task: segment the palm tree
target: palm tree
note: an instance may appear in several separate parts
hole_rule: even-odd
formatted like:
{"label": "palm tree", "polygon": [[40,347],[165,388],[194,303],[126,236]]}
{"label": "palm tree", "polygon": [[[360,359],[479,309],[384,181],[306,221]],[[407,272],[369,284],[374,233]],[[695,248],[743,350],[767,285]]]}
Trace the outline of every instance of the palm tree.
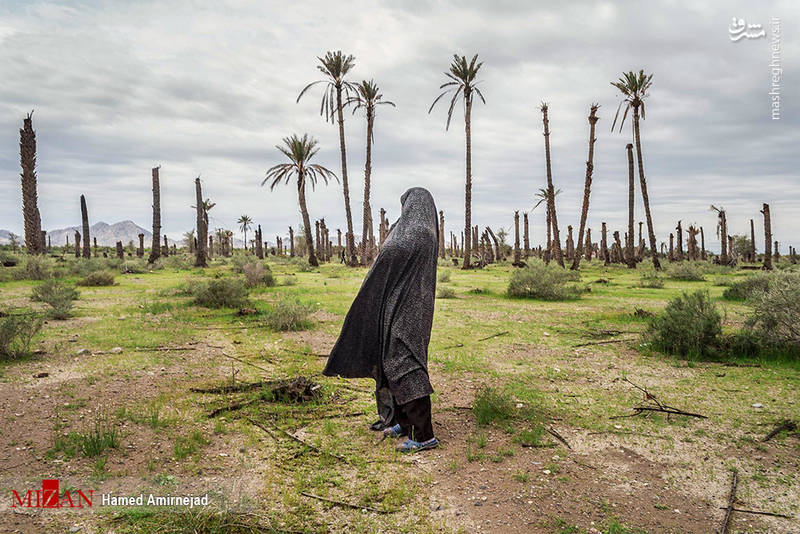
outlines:
{"label": "palm tree", "polygon": [[160,166],[152,168],[152,190],[153,200],[152,241],[151,252],[148,261],[151,265],[161,257],[161,239],[160,235],[161,225],[160,200],[160,195],[159,172]]}
{"label": "palm tree", "polygon": [[289,163],[278,164],[267,170],[265,178],[262,182],[262,186],[270,181],[270,191],[283,180],[287,184],[292,177],[297,178],[298,200],[304,226],[305,239],[309,255],[309,263],[313,266],[317,266],[318,262],[314,252],[313,241],[311,234],[311,225],[305,198],[306,186],[306,181],[310,182],[313,188],[316,184],[317,179],[321,178],[327,186],[329,177],[337,178],[334,173],[321,165],[309,163],[318,151],[317,141],[307,134],[300,137],[295,134],[282,140],[285,146],[276,145],[276,148],[289,159]]}
{"label": "palm tree", "polygon": [[593,163],[595,136],[595,126],[598,119],[596,113],[600,104],[593,103],[590,107],[590,113],[588,120],[590,127],[589,142],[584,189],[584,193],[577,245],[571,268],[573,270],[578,270],[584,245],[583,241],[588,213],[590,195],[593,170]]}
{"label": "palm tree", "polygon": [[[551,213],[549,209],[546,210],[547,245],[545,261],[549,262],[551,258],[553,248],[553,244],[551,235],[552,227]],[[549,200],[550,194],[548,188],[540,188],[535,196],[540,200],[531,208],[531,212],[544,202],[548,208],[550,204]],[[561,193],[561,189],[558,189],[553,192],[554,197]]]}
{"label": "palm tree", "polygon": [[[203,201],[202,196],[202,188],[199,174],[195,180],[196,198],[196,203],[193,207],[196,211],[197,245],[195,263],[195,267],[207,267],[207,253],[206,253],[208,241],[208,209],[214,205],[209,201]],[[206,203],[211,205],[209,208]],[[190,252],[192,248],[190,245]]]}
{"label": "palm tree", "polygon": [[634,226],[634,198],[635,194],[634,187],[634,174],[633,145],[629,142],[626,146],[626,150],[628,162],[628,238],[626,241],[626,251],[628,263],[628,268],[632,269],[636,269],[636,259],[634,255],[634,240],[633,236]]}
{"label": "palm tree", "polygon": [[646,182],[643,167],[643,161],[640,134],[639,111],[641,107],[641,120],[646,119],[644,99],[648,96],[647,92],[652,84],[652,74],[646,75],[642,69],[637,75],[632,71],[625,73],[617,82],[610,82],[613,86],[620,90],[624,98],[620,103],[612,127],[613,132],[621,107],[625,104],[625,109],[620,126],[620,132],[629,111],[633,110],[632,128],[636,149],[641,191],[644,205],[651,253],[655,269],[661,269],[659,260],[650,208]]}
{"label": "palm tree", "polygon": [[555,202],[555,196],[551,168],[550,146],[549,135],[550,137],[548,111],[548,104],[543,102],[540,109],[542,110],[544,130],[546,164],[547,186],[549,194],[547,200],[548,210],[550,217],[550,223],[552,227],[553,236],[552,245],[552,253],[561,267],[564,267],[563,254],[562,254]]}
{"label": "palm tree", "polygon": [[44,246],[41,235],[41,219],[38,204],[36,165],[36,136],[32,126],[32,117],[33,111],[23,120],[23,127],[20,131],[20,161],[22,170],[21,179],[25,233],[25,243],[28,254],[39,254],[44,253]]}
{"label": "palm tree", "polygon": [[429,109],[429,114],[438,101],[448,94],[452,93],[447,115],[446,130],[448,130],[452,117],[454,107],[459,98],[463,101],[464,107],[466,154],[465,218],[464,243],[464,259],[462,268],[467,270],[470,266],[471,245],[469,237],[471,233],[471,201],[472,183],[471,160],[471,114],[474,95],[476,93],[485,105],[485,99],[477,85],[481,82],[475,80],[483,62],[477,62],[477,54],[468,62],[465,56],[454,55],[449,71],[444,73],[448,80],[439,87],[444,90],[433,102]]}
{"label": "palm tree", "polygon": [[372,143],[374,139],[374,129],[375,109],[377,105],[390,105],[395,108],[394,102],[382,100],[383,96],[374,80],[367,81],[365,80],[356,86],[356,94],[347,99],[346,105],[353,105],[353,113],[360,108],[365,110],[367,122],[366,139],[365,183],[364,192],[362,238],[361,249],[361,265],[368,265],[371,261],[372,247],[368,244],[374,239],[373,232],[372,215],[370,203],[371,163]]}
{"label": "palm tree", "polygon": [[333,52],[328,51],[324,58],[318,57],[320,63],[317,67],[326,78],[309,84],[301,91],[297,98],[297,103],[312,86],[324,82],[325,88],[320,108],[320,115],[324,116],[327,121],[333,122],[334,118],[338,122],[341,158],[342,176],[347,228],[346,243],[348,262],[351,266],[357,264],[351,211],[347,170],[343,109],[343,95],[347,100],[358,87],[354,84],[344,79],[348,72],[354,67],[355,57],[351,55],[345,55],[340,51]]}
{"label": "palm tree", "polygon": [[726,265],[728,264],[727,235],[727,217],[725,209],[722,207],[717,207],[711,204],[711,209],[718,213],[718,221],[716,229],[716,233],[721,242],[721,249],[720,260],[721,264]]}
{"label": "palm tree", "polygon": [[83,250],[82,254],[83,258],[87,259],[91,257],[91,251],[90,228],[88,220],[88,213],[86,201],[84,195],[80,195],[80,200],[82,221],[83,243]]}
{"label": "palm tree", "polygon": [[239,229],[243,232],[244,238],[244,247],[247,251],[247,231],[252,228],[252,222],[253,222],[251,217],[247,215],[241,215],[239,219],[237,220],[237,224],[239,224]]}

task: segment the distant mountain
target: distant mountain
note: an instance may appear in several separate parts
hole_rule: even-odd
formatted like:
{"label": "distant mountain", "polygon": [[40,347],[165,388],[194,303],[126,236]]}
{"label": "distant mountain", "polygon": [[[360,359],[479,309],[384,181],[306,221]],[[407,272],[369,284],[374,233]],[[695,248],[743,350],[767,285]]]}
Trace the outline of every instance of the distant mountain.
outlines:
{"label": "distant mountain", "polygon": [[[145,236],[145,247],[151,244],[152,236],[151,232],[137,225],[129,220],[118,222],[110,225],[104,222],[98,222],[90,226],[90,236],[92,239],[96,238],[99,246],[114,246],[118,240],[125,245],[132,241],[138,245],[138,234],[143,233]],[[65,244],[68,236],[70,243],[74,243],[74,237],[75,231],[82,232],[81,228],[77,227],[70,227],[66,228],[58,229],[48,231],[48,235],[53,246]]]}

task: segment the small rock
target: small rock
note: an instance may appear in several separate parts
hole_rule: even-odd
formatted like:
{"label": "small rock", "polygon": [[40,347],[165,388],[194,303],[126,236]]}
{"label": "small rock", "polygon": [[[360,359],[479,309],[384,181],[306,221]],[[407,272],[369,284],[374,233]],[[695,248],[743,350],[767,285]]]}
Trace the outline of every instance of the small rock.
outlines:
{"label": "small rock", "polygon": [[543,472],[545,475],[550,475],[551,473],[551,471],[547,469],[543,470]]}
{"label": "small rock", "polygon": [[83,528],[79,525],[73,525],[73,526],[69,528],[69,532],[73,533],[79,531]]}
{"label": "small rock", "polygon": [[118,354],[123,352],[123,349],[120,347],[113,347],[109,352],[109,353],[114,354]]}
{"label": "small rock", "polygon": [[92,354],[91,353],[88,349],[84,348],[77,350],[76,355],[79,356],[88,354]]}
{"label": "small rock", "polygon": [[36,378],[45,378],[49,376],[49,373],[47,372],[39,372],[41,373],[34,374],[33,377]]}
{"label": "small rock", "polygon": [[482,502],[480,501],[475,501],[474,506],[482,506]]}
{"label": "small rock", "polygon": [[755,403],[751,405],[754,408],[758,409],[763,407],[763,404],[761,403]]}

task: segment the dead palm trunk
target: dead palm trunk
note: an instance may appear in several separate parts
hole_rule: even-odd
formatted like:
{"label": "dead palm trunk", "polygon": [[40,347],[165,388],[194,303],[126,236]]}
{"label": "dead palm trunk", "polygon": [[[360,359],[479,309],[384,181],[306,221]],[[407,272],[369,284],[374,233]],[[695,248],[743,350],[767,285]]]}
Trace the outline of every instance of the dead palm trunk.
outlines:
{"label": "dead palm trunk", "polygon": [[148,263],[152,264],[159,259],[161,252],[161,238],[160,234],[161,228],[160,197],[159,171],[160,166],[152,168],[152,184],[153,206],[153,217],[152,224],[153,228],[152,232],[153,236],[150,257],[149,255]]}
{"label": "dead palm trunk", "polygon": [[593,250],[591,236],[591,229],[587,227],[586,231],[585,252],[585,259],[590,262]]}
{"label": "dead palm trunk", "polygon": [[503,258],[498,240],[491,228],[487,226],[486,230],[488,234],[491,238],[494,244],[496,261],[499,262],[503,261]]}
{"label": "dead palm trunk", "polygon": [[197,241],[196,254],[194,267],[207,267],[206,247],[208,230],[204,215],[204,204],[202,194],[202,188],[199,175],[195,180],[196,200],[196,213]]}
{"label": "dead palm trunk", "polygon": [[750,261],[755,263],[756,259],[755,235],[754,228],[754,222],[752,218],[750,219],[751,239]]}
{"label": "dead palm trunk", "polygon": [[643,169],[643,160],[640,136],[639,113],[639,106],[634,106],[633,124],[634,126],[634,136],[636,148],[641,191],[644,205],[650,245],[654,268],[660,271],[661,267],[658,257],[656,245],[656,241],[650,208],[649,199],[645,177]]}
{"label": "dead palm trunk", "polygon": [[520,242],[519,221],[519,212],[515,211],[514,215],[515,235],[514,248],[513,265],[517,266],[521,264]]}
{"label": "dead palm trunk", "polygon": [[305,238],[308,251],[308,260],[310,265],[314,266],[318,266],[319,264],[314,252],[314,246],[313,237],[311,231],[311,225],[305,198],[305,171],[301,169],[298,178],[298,200],[301,211],[304,226]]}
{"label": "dead palm trunk", "polygon": [[439,257],[443,259],[446,257],[445,252],[445,236],[444,238],[445,224],[443,210],[439,210],[439,241],[438,245],[439,249]]}
{"label": "dead palm trunk", "polygon": [[38,205],[36,166],[36,136],[32,126],[32,112],[24,119],[23,127],[20,131],[20,146],[21,180],[26,249],[29,254],[40,254],[44,252],[45,245],[41,235],[41,220]]}
{"label": "dead palm trunk", "polygon": [[528,259],[530,255],[529,225],[528,213],[527,212],[523,214],[523,245],[524,259]]}
{"label": "dead palm trunk", "polygon": [[289,229],[290,249],[290,257],[295,257],[294,233],[293,229],[290,225]]}
{"label": "dead palm trunk", "polygon": [[770,208],[768,204],[764,203],[761,212],[764,218],[765,245],[763,269],[768,270],[773,270],[772,259],[772,242],[771,223]]}
{"label": "dead palm trunk", "polygon": [[705,250],[704,231],[702,226],[700,227],[701,243],[701,260],[704,261],[707,259],[706,248]]}
{"label": "dead palm trunk", "polygon": [[348,181],[346,151],[342,95],[342,87],[340,82],[336,86],[337,112],[337,118],[339,130],[341,163],[342,169],[342,181],[344,197],[347,229],[346,238],[346,253],[348,265],[353,266],[358,264],[355,248],[354,235],[350,202],[349,182]]}
{"label": "dead palm trunk", "polygon": [[462,269],[470,269],[471,245],[469,237],[471,230],[471,195],[472,185],[471,162],[471,119],[472,99],[471,88],[466,85],[464,89],[465,113],[465,125],[466,173],[465,196],[465,237],[464,260],[463,259]]}
{"label": "dead palm trunk", "polygon": [[552,179],[550,150],[548,108],[547,104],[542,104],[541,109],[543,116],[544,133],[545,143],[546,167],[548,194],[547,205],[548,203],[548,211],[550,215],[550,224],[552,227],[552,254],[560,266],[564,267],[564,262],[561,248],[555,201],[555,192]]}
{"label": "dead palm trunk", "polygon": [[605,265],[609,265],[610,261],[609,252],[607,244],[607,227],[605,222],[603,222],[601,228],[601,243],[600,248],[602,257]]}
{"label": "dead palm trunk", "polygon": [[683,261],[684,257],[683,251],[682,232],[682,225],[679,219],[676,229],[676,257],[677,261]]}
{"label": "dead palm trunk", "polygon": [[75,237],[74,250],[75,256],[76,258],[80,258],[81,254],[81,234],[76,230],[74,235]]}
{"label": "dead palm trunk", "polygon": [[628,198],[628,237],[626,240],[626,248],[627,264],[629,268],[636,269],[636,263],[634,255],[633,239],[634,221],[634,171],[633,148],[633,144],[627,143],[626,149],[628,160],[628,173],[629,177]]}
{"label": "dead palm trunk", "polygon": [[83,245],[83,258],[87,259],[91,257],[91,242],[89,233],[90,229],[88,219],[88,212],[84,194],[80,198],[81,213],[82,219]]}
{"label": "dead palm trunk", "polygon": [[590,195],[593,171],[593,160],[595,137],[595,126],[598,120],[596,114],[599,104],[593,104],[590,108],[590,114],[588,119],[590,126],[588,153],[585,178],[583,201],[577,243],[577,249],[575,252],[571,269],[576,271],[579,267],[583,250],[583,241],[588,213]]}

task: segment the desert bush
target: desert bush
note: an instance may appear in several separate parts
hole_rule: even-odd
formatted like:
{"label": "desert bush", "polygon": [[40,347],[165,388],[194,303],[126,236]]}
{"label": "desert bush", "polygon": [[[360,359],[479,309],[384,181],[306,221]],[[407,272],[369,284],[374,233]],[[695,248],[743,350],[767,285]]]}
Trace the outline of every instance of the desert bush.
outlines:
{"label": "desert bush", "polygon": [[646,288],[663,288],[665,283],[664,278],[658,271],[651,267],[650,269],[643,270],[640,275],[640,279],[639,286]]}
{"label": "desert bush", "polygon": [[43,323],[42,319],[31,314],[25,314],[21,315],[11,315],[0,318],[0,360],[9,360],[18,359],[27,356],[31,353],[31,346],[33,337],[41,330]]}
{"label": "desert bush", "polygon": [[502,422],[511,418],[514,414],[514,404],[510,394],[495,388],[486,386],[482,388],[476,395],[472,408],[474,414],[479,425],[484,425],[496,422]]}
{"label": "desert bush", "polygon": [[769,288],[770,275],[762,273],[751,275],[739,280],[731,282],[723,293],[723,297],[727,300],[744,300],[753,297],[757,294],[765,292]]}
{"label": "desert bush", "polygon": [[19,258],[15,255],[7,250],[0,249],[0,266],[7,266],[5,265],[11,266],[15,265],[19,263]]}
{"label": "desert bush", "polygon": [[276,284],[275,279],[268,265],[259,261],[258,263],[248,263],[243,266],[243,271],[245,282],[248,287],[264,286],[271,287]]}
{"label": "desert bush", "polygon": [[147,272],[149,269],[146,260],[141,259],[131,260],[123,261],[119,269],[122,274],[139,274]]}
{"label": "desert bush", "polygon": [[189,256],[181,255],[169,255],[171,256],[161,257],[160,262],[161,268],[180,270],[184,270],[191,269],[194,265],[194,258]]}
{"label": "desert bush", "polygon": [[32,300],[46,303],[52,307],[48,312],[48,317],[58,320],[63,320],[69,318],[75,301],[79,295],[78,291],[73,287],[54,279],[50,279],[35,287],[34,288],[31,297]]}
{"label": "desert bush", "polygon": [[231,266],[231,270],[235,273],[243,275],[245,266],[259,263],[263,260],[260,260],[255,256],[251,254],[243,252],[237,252],[230,258]]}
{"label": "desert bush", "polygon": [[644,335],[646,340],[657,350],[667,353],[683,356],[698,357],[716,355],[722,330],[721,326],[722,318],[707,291],[698,291],[691,293],[685,293],[671,300],[663,311],[652,318]]}
{"label": "desert bush", "polygon": [[285,298],[275,304],[272,309],[266,316],[264,321],[269,328],[278,331],[291,331],[302,330],[306,328],[310,325],[309,317],[313,310],[312,306],[302,303],[297,300],[292,300]]}
{"label": "desert bush", "polygon": [[108,270],[110,268],[116,269],[116,266],[108,261],[112,258],[94,258],[82,259],[71,259],[67,261],[66,270],[69,275],[85,277],[95,272]]}
{"label": "desert bush", "polygon": [[40,255],[26,255],[16,268],[15,274],[15,278],[22,280],[44,280],[52,277],[53,267],[53,262],[50,258]]}
{"label": "desert bush", "polygon": [[314,267],[309,264],[307,259],[299,256],[290,257],[288,263],[290,265],[298,272],[310,272],[314,270]]}
{"label": "desert bush", "polygon": [[297,284],[297,277],[294,275],[286,275],[282,280],[282,284],[280,285],[289,286],[293,286]]}
{"label": "desert bush", "polygon": [[747,320],[747,326],[760,334],[770,342],[778,344],[788,343],[800,347],[800,275],[795,273],[774,273],[770,278],[767,290],[753,293],[748,301],[753,307],[753,315]]}
{"label": "desert bush", "polygon": [[436,298],[443,299],[451,299],[456,297],[456,293],[454,289],[450,287],[444,286],[440,286],[437,290]]}
{"label": "desert bush", "polygon": [[77,282],[77,285],[94,287],[101,286],[109,286],[114,285],[114,274],[109,271],[96,271],[90,273]]}
{"label": "desert bush", "polygon": [[677,262],[669,266],[667,272],[669,277],[676,280],[687,281],[704,281],[704,276],[703,271],[700,266],[699,266],[693,262]]}
{"label": "desert bush", "polygon": [[448,270],[442,270],[444,271],[440,271],[438,277],[438,281],[441,282],[445,283],[450,282],[451,278],[451,272]]}
{"label": "desert bush", "polygon": [[219,308],[223,307],[236,308],[242,307],[247,303],[248,295],[248,290],[243,281],[239,279],[223,278],[200,283],[193,289],[194,303],[200,306],[211,308]]}
{"label": "desert bush", "polygon": [[540,260],[532,259],[526,267],[515,271],[512,276],[507,292],[510,297],[519,297],[534,298],[553,301],[575,299],[580,297],[581,289],[568,282],[580,282],[580,276],[578,272],[564,269],[555,265],[548,265]]}

